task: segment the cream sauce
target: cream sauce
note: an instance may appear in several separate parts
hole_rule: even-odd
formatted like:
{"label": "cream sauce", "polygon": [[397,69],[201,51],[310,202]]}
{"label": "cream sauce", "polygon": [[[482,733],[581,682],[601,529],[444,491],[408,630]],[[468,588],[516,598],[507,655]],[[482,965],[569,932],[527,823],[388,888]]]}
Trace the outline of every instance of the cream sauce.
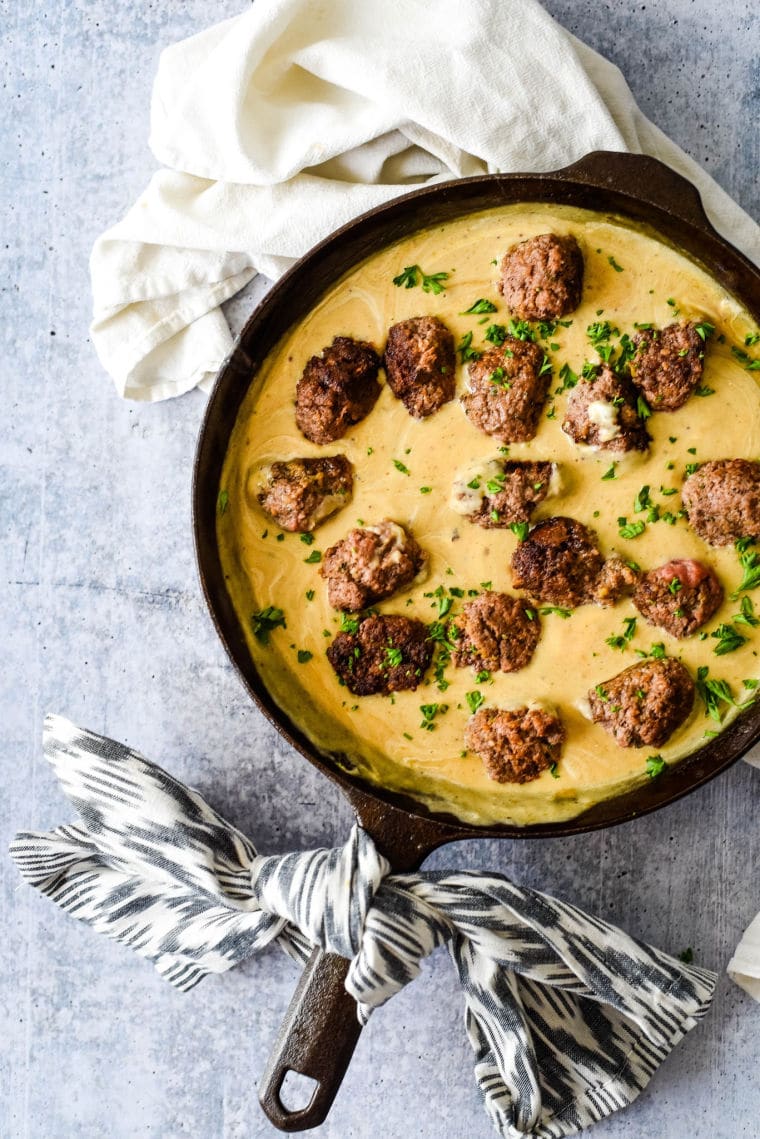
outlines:
{"label": "cream sauce", "polygon": [[[707,349],[703,382],[715,395],[691,398],[679,412],[654,414],[648,423],[653,440],[649,453],[621,456],[579,448],[560,430],[568,393],[556,396],[556,417],[547,419],[547,402],[534,441],[510,445],[509,458],[551,460],[559,465],[561,495],[542,502],[533,520],[559,513],[573,516],[596,529],[605,555],[615,552],[649,569],[673,557],[698,557],[714,566],[729,595],[741,578],[736,550],[710,548],[682,520],[654,522],[635,540],[620,539],[617,519],[645,520],[634,508],[635,495],[645,483],[662,510],[678,514],[685,464],[719,458],[760,456],[760,404],[757,380],[729,352],[754,328],[746,312],[701,268],[653,236],[616,218],[568,208],[531,205],[493,210],[419,233],[374,255],[328,289],[316,308],[284,337],[246,396],[231,439],[221,482],[229,503],[218,519],[218,538],[227,584],[252,654],[276,702],[321,750],[370,781],[410,793],[435,809],[451,811],[470,823],[559,821],[647,780],[646,760],[654,748],[622,749],[582,712],[587,691],[640,659],[634,653],[661,642],[693,672],[708,664],[711,677],[728,679],[738,700],[747,695],[741,681],[760,676],[758,629],[741,627],[749,642],[729,655],[715,656],[715,641],[694,636],[682,641],[644,622],[628,599],[609,609],[584,605],[567,620],[553,614],[542,617],[542,637],[529,667],[477,685],[471,669],[447,668],[448,690],[439,693],[432,672],[416,692],[358,698],[340,686],[324,654],[341,621],[327,603],[326,584],[308,555],[337,543],[351,527],[391,519],[409,528],[430,557],[425,581],[379,605],[381,611],[435,620],[437,601],[423,595],[438,588],[513,590],[508,565],[517,540],[510,531],[481,529],[451,507],[452,484],[461,470],[499,457],[498,441],[481,433],[467,419],[457,398],[425,421],[414,420],[386,386],[371,414],[337,443],[322,448],[303,439],[294,422],[294,392],[305,363],[340,334],[368,340],[382,353],[389,326],[412,315],[438,315],[459,339],[470,330],[479,349],[489,323],[508,323],[509,314],[496,290],[497,262],[510,244],[542,232],[575,233],[584,248],[586,271],[582,305],[542,345],[553,363],[553,392],[565,361],[579,375],[584,360],[598,360],[585,332],[588,325],[602,319],[633,336],[635,321],[663,326],[674,319],[672,297],[683,318],[708,319],[718,329]],[[557,771],[522,786],[490,781],[476,755],[463,753],[463,729],[470,714],[466,694],[479,690],[488,707],[539,701],[560,708],[568,738]],[[354,500],[319,526],[309,547],[295,534],[282,535],[257,506],[251,472],[276,459],[344,453],[355,467]],[[659,752],[669,764],[694,751],[717,726],[697,699],[693,715]],[[410,264],[451,274],[440,296],[392,285],[392,279]],[[250,615],[271,604],[284,610],[287,628],[276,628],[265,647],[250,632]],[[604,643],[637,615],[636,633],[623,652]],[[432,732],[422,728],[420,704],[447,703]],[[727,600],[705,630],[710,631],[739,611],[739,602]],[[499,308],[485,318],[463,312],[483,296]],[[465,367],[458,366],[458,394],[465,388]],[[298,650],[314,654],[299,665]],[[602,479],[614,461],[615,478]],[[659,487],[677,489],[666,497]]]}

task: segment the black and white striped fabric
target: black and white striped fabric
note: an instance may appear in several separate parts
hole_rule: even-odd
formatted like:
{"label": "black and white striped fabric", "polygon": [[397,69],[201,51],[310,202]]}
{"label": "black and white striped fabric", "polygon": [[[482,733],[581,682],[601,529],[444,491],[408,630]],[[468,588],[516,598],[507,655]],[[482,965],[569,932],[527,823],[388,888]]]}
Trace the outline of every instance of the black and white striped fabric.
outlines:
{"label": "black and white striped fabric", "polygon": [[716,976],[636,941],[615,927],[542,893],[517,887],[500,875],[470,872],[393,874],[368,835],[356,825],[344,847],[271,857],[258,856],[250,841],[222,818],[198,795],[136,752],[50,715],[45,722],[44,751],[82,822],[47,833],[20,833],[10,851],[24,878],[75,917],[149,958],[169,982],[186,991],[209,973],[221,973],[274,941],[297,960],[304,961],[315,944],[352,960],[346,986],[356,1000],[362,1021],[418,974],[422,959],[445,942],[464,991],[466,1027],[476,1056],[475,1073],[489,1114],[501,1136],[552,1139],[573,1133],[633,1101],[673,1046],[707,1012]]}

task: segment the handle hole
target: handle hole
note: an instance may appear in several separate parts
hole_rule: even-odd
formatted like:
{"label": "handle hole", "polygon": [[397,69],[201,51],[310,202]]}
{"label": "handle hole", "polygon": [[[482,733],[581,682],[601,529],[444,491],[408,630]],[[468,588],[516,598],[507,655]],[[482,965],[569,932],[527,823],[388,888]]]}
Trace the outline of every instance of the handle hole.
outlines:
{"label": "handle hole", "polygon": [[302,1074],[292,1069],[287,1069],[279,1093],[280,1102],[286,1110],[293,1113],[303,1111],[310,1107],[315,1097],[320,1084],[316,1079]]}

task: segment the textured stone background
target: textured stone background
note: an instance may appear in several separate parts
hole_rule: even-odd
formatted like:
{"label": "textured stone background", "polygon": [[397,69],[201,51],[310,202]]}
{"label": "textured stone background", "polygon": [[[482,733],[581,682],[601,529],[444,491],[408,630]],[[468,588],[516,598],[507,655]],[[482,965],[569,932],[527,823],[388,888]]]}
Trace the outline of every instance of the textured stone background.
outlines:
{"label": "textured stone background", "polygon": [[[3,50],[2,127],[3,303],[2,584],[2,849],[15,828],[52,826],[70,816],[40,757],[40,723],[47,708],[136,745],[208,794],[222,811],[270,852],[339,841],[351,820],[339,794],[291,752],[252,708],[213,635],[196,583],[190,533],[190,466],[204,398],[197,394],[152,408],[119,402],[88,344],[88,252],[95,235],[124,212],[155,166],[146,146],[150,85],[161,47],[241,9],[242,1],[109,4],[102,0],[1,2]],[[238,1139],[275,1134],[258,1109],[255,1084],[296,980],[295,966],[275,952],[183,997],[159,980],[147,964],[75,923],[24,887],[1,855],[4,915],[0,948],[0,1135],[15,1139],[141,1139],[145,1136]],[[693,945],[697,961],[722,972],[715,1004],[709,1018],[680,1046],[633,1108],[596,1127],[598,1137],[693,1136],[721,1139],[758,1135],[760,1010],[722,974],[739,934],[760,906],[759,775],[740,763],[721,779],[672,808],[616,830],[565,841],[463,844],[436,855],[437,865],[490,866],[573,901],[674,952]],[[669,3],[548,1],[559,21],[620,64],[644,110],[714,174],[753,216],[760,217],[758,122],[760,87],[757,8],[740,0],[673,0]],[[362,1039],[334,1111],[317,1135],[325,1139],[382,1135],[392,1139],[470,1139],[491,1134],[474,1086],[458,994],[447,958],[436,956],[416,983],[378,1014]]]}

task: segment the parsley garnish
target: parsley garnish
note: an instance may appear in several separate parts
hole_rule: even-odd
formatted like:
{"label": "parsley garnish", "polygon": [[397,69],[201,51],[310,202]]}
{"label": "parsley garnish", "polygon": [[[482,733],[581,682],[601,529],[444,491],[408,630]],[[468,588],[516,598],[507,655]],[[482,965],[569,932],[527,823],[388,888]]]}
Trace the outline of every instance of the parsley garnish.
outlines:
{"label": "parsley garnish", "polygon": [[403,661],[403,655],[402,650],[391,646],[385,647],[385,667],[398,667]]}
{"label": "parsley garnish", "polygon": [[647,757],[646,764],[646,769],[650,779],[654,779],[661,775],[666,770],[667,764],[660,754]]}
{"label": "parsley garnish", "polygon": [[448,705],[444,704],[433,703],[420,706],[420,711],[423,717],[420,727],[425,730],[429,731],[433,731],[436,725],[434,723],[435,717],[439,714],[444,715],[448,710]]}
{"label": "parsley garnish", "polygon": [[746,549],[740,555],[740,564],[743,571],[743,577],[738,587],[730,596],[730,600],[736,600],[740,593],[758,588],[760,584],[760,557],[757,552]]}
{"label": "parsley garnish", "polygon": [[570,368],[569,364],[564,363],[560,369],[559,373],[559,377],[561,381],[561,386],[557,388],[555,394],[559,394],[576,386],[579,380],[578,375]]}
{"label": "parsley garnish", "polygon": [[513,318],[508,321],[509,333],[514,337],[523,341],[536,341],[536,334],[527,320],[523,320],[515,321]]}
{"label": "parsley garnish", "polygon": [[485,699],[480,691],[475,690],[466,693],[466,700],[471,712],[475,713],[484,702]]}
{"label": "parsley garnish", "polygon": [[401,461],[394,458],[392,461],[395,468],[401,473],[406,475],[410,474],[409,468]]}
{"label": "parsley garnish", "polygon": [[507,336],[507,329],[505,325],[499,324],[490,324],[484,335],[486,340],[498,346],[502,345]]}
{"label": "parsley garnish", "polygon": [[269,606],[251,615],[250,620],[253,634],[260,643],[268,645],[270,632],[278,627],[286,628],[285,614],[281,608]]}
{"label": "parsley garnish", "polygon": [[539,612],[542,616],[554,614],[563,619],[567,619],[571,617],[572,611],[567,609],[555,606],[545,606],[540,608],[539,607]]}
{"label": "parsley garnish", "polygon": [[727,681],[718,679],[708,679],[709,669],[706,665],[698,668],[696,683],[697,692],[705,705],[705,714],[720,724],[725,713],[722,705],[735,705],[730,685]]}
{"label": "parsley garnish", "polygon": [[645,420],[650,417],[652,413],[650,408],[643,396],[639,395],[637,399],[637,403],[636,408],[638,416],[642,419]]}
{"label": "parsley garnish", "polygon": [[615,260],[614,255],[608,255],[608,262],[616,272],[623,272],[623,267],[618,264]]}
{"label": "parsley garnish", "polygon": [[715,331],[715,326],[706,320],[695,324],[695,330],[704,343],[712,336]]}
{"label": "parsley garnish", "polygon": [[298,650],[297,655],[297,659],[299,664],[304,664],[309,662],[313,658],[313,653],[308,650]]}
{"label": "parsley garnish", "polygon": [[300,535],[300,539],[304,544],[308,545],[312,545],[315,539],[313,533],[305,532]]}
{"label": "parsley garnish", "polygon": [[633,539],[643,533],[646,528],[646,523],[640,520],[629,523],[624,518],[619,528],[619,536],[624,539]]}
{"label": "parsley garnish", "polygon": [[322,557],[322,553],[318,550],[313,550],[304,561],[305,563],[310,564],[316,564],[321,562]]}
{"label": "parsley garnish", "polygon": [[220,490],[217,501],[217,508],[220,516],[225,514],[227,510],[229,502],[229,493],[225,490]]}
{"label": "parsley garnish", "polygon": [[605,643],[612,648],[622,651],[626,648],[628,643],[633,637],[636,631],[637,617],[624,618],[623,626],[624,625],[623,633],[619,635],[612,635],[606,639]]}
{"label": "parsley garnish", "polygon": [[602,481],[612,480],[616,478],[616,467],[617,465],[614,461],[602,477]]}
{"label": "parsley garnish", "polygon": [[747,642],[747,638],[742,634],[731,624],[723,623],[710,635],[718,641],[714,649],[715,655],[725,655],[738,649]]}
{"label": "parsley garnish", "polygon": [[421,285],[424,292],[439,295],[445,291],[444,283],[450,275],[448,272],[437,272],[429,275],[425,273],[419,265],[413,265],[404,268],[401,274],[393,278],[393,284],[399,287],[412,288],[418,285],[421,278]]}
{"label": "parsley garnish", "polygon": [[460,362],[464,364],[469,361],[479,359],[482,353],[476,349],[472,348],[473,333],[470,331],[463,335],[459,343],[456,348],[460,358]]}
{"label": "parsley garnish", "polygon": [[529,522],[514,522],[509,525],[509,529],[515,534],[520,542],[525,541],[528,535],[529,529]]}
{"label": "parsley garnish", "polygon": [[483,298],[479,298],[472,306],[459,315],[477,314],[492,313],[497,311],[497,306],[492,302]]}

